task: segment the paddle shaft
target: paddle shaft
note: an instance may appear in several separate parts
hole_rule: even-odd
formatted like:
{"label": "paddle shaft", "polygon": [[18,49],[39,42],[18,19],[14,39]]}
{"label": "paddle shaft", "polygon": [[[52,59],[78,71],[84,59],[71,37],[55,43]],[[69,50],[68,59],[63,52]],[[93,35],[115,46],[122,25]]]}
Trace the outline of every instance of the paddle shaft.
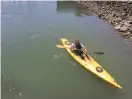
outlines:
{"label": "paddle shaft", "polygon": [[[59,48],[68,48],[69,49],[71,47],[67,47],[62,45],[55,45]],[[94,52],[95,54],[99,54],[100,55],[104,54],[104,52]],[[75,50],[79,50],[81,51],[83,50],[77,49]],[[85,53],[84,52],[84,54],[85,54]]]}

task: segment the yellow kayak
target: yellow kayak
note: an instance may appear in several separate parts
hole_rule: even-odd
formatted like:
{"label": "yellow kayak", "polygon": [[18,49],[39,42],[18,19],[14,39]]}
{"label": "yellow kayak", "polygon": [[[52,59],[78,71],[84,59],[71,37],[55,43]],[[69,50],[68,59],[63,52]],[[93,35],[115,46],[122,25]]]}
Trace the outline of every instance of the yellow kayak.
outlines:
{"label": "yellow kayak", "polygon": [[107,73],[105,69],[104,71],[104,68],[99,65],[93,58],[88,55],[90,58],[90,62],[86,62],[86,61],[82,59],[78,56],[71,52],[72,51],[68,48],[70,47],[72,43],[68,40],[64,38],[61,38],[61,40],[64,47],[65,45],[66,49],[71,56],[83,66],[88,70],[90,71],[94,74],[106,81],[115,86],[116,87],[121,89],[122,87],[113,79],[115,78],[112,78],[110,74],[108,72]]}

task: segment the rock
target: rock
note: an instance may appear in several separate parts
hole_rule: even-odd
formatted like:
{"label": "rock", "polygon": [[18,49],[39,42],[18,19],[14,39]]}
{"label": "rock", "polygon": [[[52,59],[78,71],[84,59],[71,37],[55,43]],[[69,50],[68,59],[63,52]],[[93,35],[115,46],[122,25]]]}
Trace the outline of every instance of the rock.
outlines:
{"label": "rock", "polygon": [[131,25],[130,21],[126,21],[125,23],[124,21],[124,25],[128,27],[132,26]]}
{"label": "rock", "polygon": [[132,16],[129,16],[128,18],[131,22],[132,20]]}
{"label": "rock", "polygon": [[118,18],[115,19],[116,22],[118,22],[122,20],[122,19],[118,17]]}
{"label": "rock", "polygon": [[124,36],[128,36],[130,33],[129,32],[125,33],[126,32],[120,32],[120,34]]}
{"label": "rock", "polygon": [[132,37],[132,34],[129,34],[130,37]]}
{"label": "rock", "polygon": [[114,28],[117,30],[119,30],[121,27],[121,25],[118,25]]}
{"label": "rock", "polygon": [[122,15],[123,16],[125,16],[127,14],[123,12]]}
{"label": "rock", "polygon": [[128,27],[124,25],[125,26],[123,26],[118,30],[121,32],[127,31],[128,29]]}
{"label": "rock", "polygon": [[132,33],[132,27],[129,27],[129,32]]}

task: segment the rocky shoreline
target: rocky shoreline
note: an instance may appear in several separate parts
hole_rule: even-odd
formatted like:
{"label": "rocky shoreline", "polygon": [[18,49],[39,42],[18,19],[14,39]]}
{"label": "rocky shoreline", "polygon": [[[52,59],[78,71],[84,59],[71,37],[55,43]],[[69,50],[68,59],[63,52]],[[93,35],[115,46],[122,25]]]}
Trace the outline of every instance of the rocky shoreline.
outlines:
{"label": "rocky shoreline", "polygon": [[126,37],[132,39],[132,2],[128,1],[130,2],[126,1],[127,2],[123,1],[125,2],[121,1],[76,1],[79,3],[87,7],[88,7],[88,9],[96,13],[98,13],[96,14],[100,17],[99,18],[106,20],[114,26],[117,31],[119,31],[119,32],[121,35]]}

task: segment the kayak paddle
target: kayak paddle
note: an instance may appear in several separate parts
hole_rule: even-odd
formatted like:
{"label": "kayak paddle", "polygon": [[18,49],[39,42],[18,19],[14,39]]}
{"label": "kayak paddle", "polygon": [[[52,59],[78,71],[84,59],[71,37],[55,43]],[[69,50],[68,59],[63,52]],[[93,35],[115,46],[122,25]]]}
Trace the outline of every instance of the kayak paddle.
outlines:
{"label": "kayak paddle", "polygon": [[[66,47],[62,45],[55,45],[59,48],[68,48],[70,47]],[[100,55],[104,54],[104,52],[94,52],[95,54],[99,54]]]}
{"label": "kayak paddle", "polygon": [[[55,45],[59,48],[68,48],[71,49],[68,47],[66,47],[62,45]],[[90,59],[88,55],[83,51],[83,52],[86,56],[89,60]],[[78,50],[80,49],[75,49]],[[82,51],[81,49],[80,51]]]}
{"label": "kayak paddle", "polygon": [[62,45],[55,45],[59,48],[68,48],[70,47],[66,47]]}

